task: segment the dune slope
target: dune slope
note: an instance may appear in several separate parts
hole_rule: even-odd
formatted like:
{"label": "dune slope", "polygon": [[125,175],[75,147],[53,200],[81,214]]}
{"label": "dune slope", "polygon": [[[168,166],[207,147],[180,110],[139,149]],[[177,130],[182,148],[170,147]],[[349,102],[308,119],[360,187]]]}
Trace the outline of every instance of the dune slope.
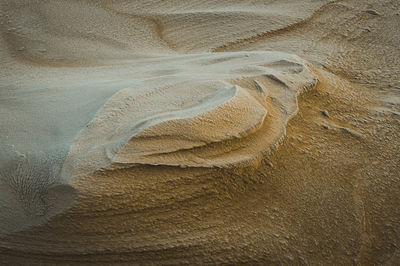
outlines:
{"label": "dune slope", "polygon": [[0,7],[0,264],[11,265],[130,264],[398,264],[400,260],[399,246],[400,155],[399,88],[400,5],[397,1],[311,0],[293,1],[194,1],[60,0],[54,1],[2,0]]}

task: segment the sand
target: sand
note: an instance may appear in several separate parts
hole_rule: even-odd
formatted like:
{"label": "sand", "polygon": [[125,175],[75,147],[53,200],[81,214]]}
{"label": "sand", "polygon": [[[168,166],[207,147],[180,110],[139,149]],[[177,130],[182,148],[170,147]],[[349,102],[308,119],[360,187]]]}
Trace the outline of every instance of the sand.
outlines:
{"label": "sand", "polygon": [[241,264],[396,264],[400,262],[399,203],[400,198],[399,110],[400,6],[396,1],[237,1],[222,2],[210,1],[18,1],[0,2],[0,259],[6,264],[42,265],[67,264]]}

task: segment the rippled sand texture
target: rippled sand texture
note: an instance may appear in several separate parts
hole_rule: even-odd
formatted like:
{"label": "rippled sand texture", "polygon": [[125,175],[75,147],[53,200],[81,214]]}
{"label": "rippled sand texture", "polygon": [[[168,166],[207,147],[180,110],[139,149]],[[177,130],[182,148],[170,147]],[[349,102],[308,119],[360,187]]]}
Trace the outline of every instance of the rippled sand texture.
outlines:
{"label": "rippled sand texture", "polygon": [[142,264],[382,264],[395,265],[400,263],[400,174],[400,4],[396,1],[188,1],[71,1],[3,1],[0,7],[0,264],[11,265],[97,264],[101,265]]}

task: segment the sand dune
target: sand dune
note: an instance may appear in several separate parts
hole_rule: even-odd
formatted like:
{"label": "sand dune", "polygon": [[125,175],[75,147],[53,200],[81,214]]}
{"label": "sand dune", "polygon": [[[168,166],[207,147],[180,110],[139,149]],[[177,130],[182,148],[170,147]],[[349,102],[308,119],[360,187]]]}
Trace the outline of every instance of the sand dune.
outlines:
{"label": "sand dune", "polygon": [[395,1],[265,1],[128,1],[124,0],[106,1],[58,1],[2,0],[0,7],[0,263],[29,265],[80,264],[349,264],[395,264],[400,261],[398,229],[399,169],[399,52],[400,38],[398,33],[400,5]]}

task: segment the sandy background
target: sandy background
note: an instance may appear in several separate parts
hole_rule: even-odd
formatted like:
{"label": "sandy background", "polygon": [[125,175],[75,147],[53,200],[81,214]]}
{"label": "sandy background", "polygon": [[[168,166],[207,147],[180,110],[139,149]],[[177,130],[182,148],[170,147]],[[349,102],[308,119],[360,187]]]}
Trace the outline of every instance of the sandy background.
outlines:
{"label": "sandy background", "polygon": [[2,1],[0,7],[0,264],[9,265],[100,264],[318,264],[395,265],[400,262],[400,208],[400,151],[399,147],[400,123],[400,3],[392,1],[23,1]]}

